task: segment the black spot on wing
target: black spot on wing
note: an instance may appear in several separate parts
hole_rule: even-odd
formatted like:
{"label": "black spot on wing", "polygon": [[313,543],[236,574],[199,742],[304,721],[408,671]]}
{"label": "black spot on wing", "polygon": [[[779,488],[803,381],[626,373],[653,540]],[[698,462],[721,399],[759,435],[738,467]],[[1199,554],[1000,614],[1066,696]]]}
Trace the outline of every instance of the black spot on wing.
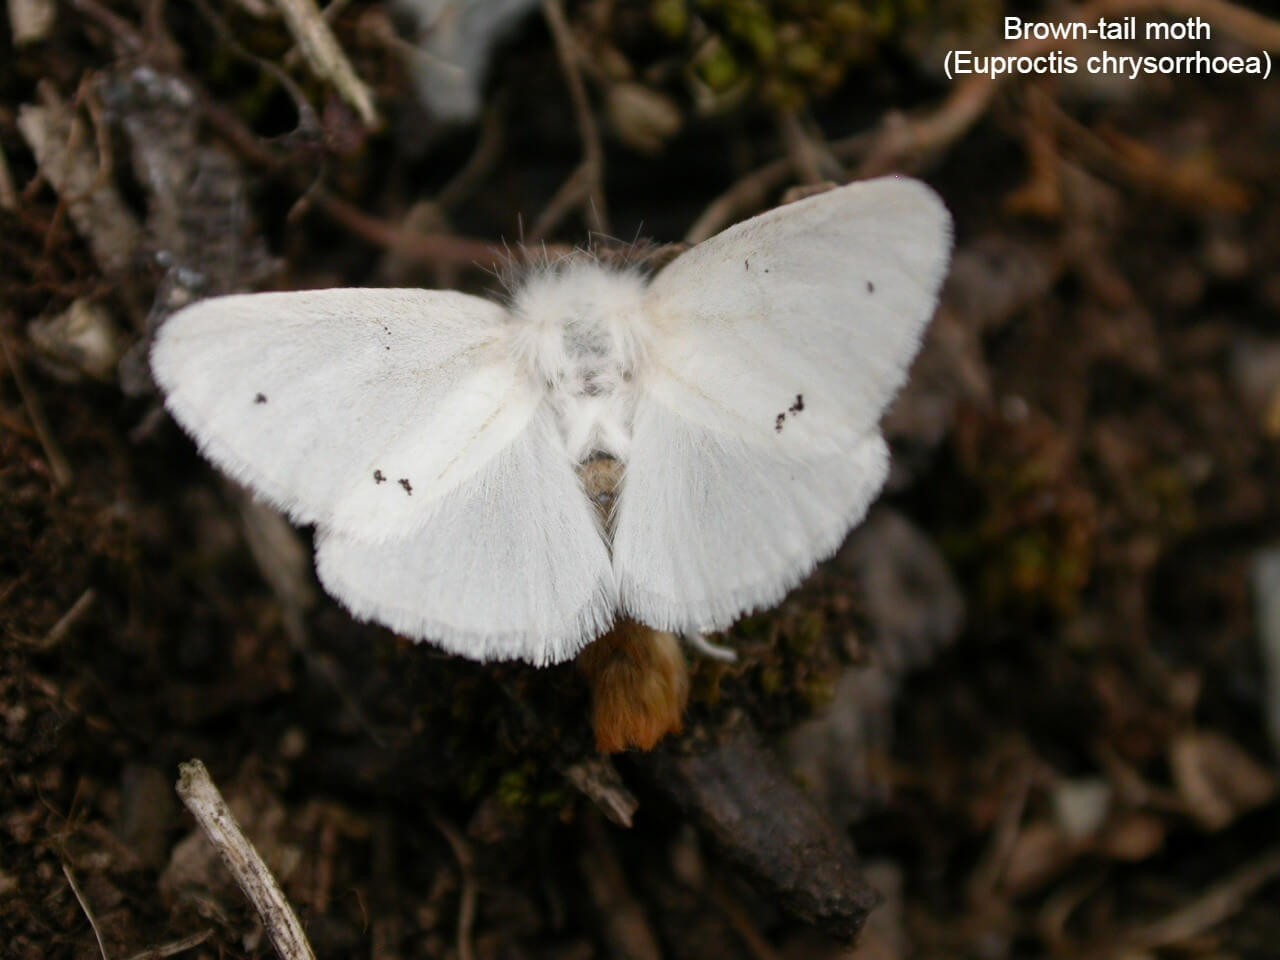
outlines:
{"label": "black spot on wing", "polygon": [[380,469],[374,471],[373,478],[376,484],[381,484],[385,482],[386,478]]}
{"label": "black spot on wing", "polygon": [[412,495],[412,486],[410,482],[407,478],[402,478],[398,480],[399,485],[403,488],[408,495]]}
{"label": "black spot on wing", "polygon": [[868,280],[866,283],[866,289],[868,294],[874,294],[875,290],[874,282]]}
{"label": "black spot on wing", "polygon": [[804,399],[802,394],[797,394],[794,401],[788,410],[780,413],[776,416],[775,423],[775,432],[781,433],[786,419],[788,415],[794,416],[805,409]]}
{"label": "black spot on wing", "polygon": [[254,400],[254,404],[266,404],[268,400],[267,396],[260,392],[255,395]]}

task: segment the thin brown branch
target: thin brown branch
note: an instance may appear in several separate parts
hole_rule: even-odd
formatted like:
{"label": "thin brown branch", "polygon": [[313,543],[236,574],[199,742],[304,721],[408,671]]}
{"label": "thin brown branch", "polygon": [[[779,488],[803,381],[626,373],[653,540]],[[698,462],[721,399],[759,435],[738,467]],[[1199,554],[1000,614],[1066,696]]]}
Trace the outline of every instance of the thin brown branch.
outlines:
{"label": "thin brown branch", "polygon": [[469,846],[457,829],[440,817],[433,817],[433,822],[449,844],[458,863],[461,875],[461,893],[457,926],[457,948],[459,960],[475,960],[475,951],[473,935],[478,896],[478,886],[474,871],[474,856]]}
{"label": "thin brown branch", "polygon": [[299,119],[295,133],[305,137],[321,137],[321,126],[315,110],[297,83],[276,63],[253,53],[240,42],[222,17],[204,0],[196,0],[195,5],[197,9],[213,27],[220,40],[232,54],[265,73],[278,83],[293,102]]}
{"label": "thin brown branch", "polygon": [[778,128],[785,150],[797,179],[808,185],[820,184],[834,177],[840,176],[843,172],[820,133],[816,134],[808,129],[799,115],[793,109],[778,113]]}
{"label": "thin brown branch", "polygon": [[32,427],[35,432],[49,465],[51,477],[55,488],[61,490],[68,488],[75,478],[69,462],[57,441],[46,417],[38,396],[27,380],[25,374],[10,348],[6,337],[0,334],[0,350],[12,376]]}
{"label": "thin brown branch", "polygon": [[1179,162],[1140,142],[1112,130],[1096,132],[1069,115],[1046,96],[1039,109],[1049,130],[1058,133],[1063,147],[1081,157],[1085,162],[1111,176],[1122,178],[1138,187],[1159,195],[1186,209],[1197,210],[1218,210],[1239,213],[1248,207],[1249,193],[1237,183],[1198,163]]}
{"label": "thin brown branch", "polygon": [[[313,206],[344,227],[359,239],[376,246],[395,251],[401,256],[432,266],[488,266],[508,260],[509,256],[502,247],[471,238],[447,235],[425,236],[372,216],[315,185],[315,177],[303,172],[289,155],[273,148],[252,132],[237,115],[212,98],[196,78],[180,70],[172,71],[195,93],[202,115],[217,132],[241,157],[266,174],[305,192],[308,206]],[[266,61],[245,53],[250,60],[272,73],[294,100],[299,112],[300,132],[314,132],[318,125],[310,106],[297,87]],[[73,0],[77,7],[109,29],[125,31],[131,46],[141,47],[141,39],[132,26],[94,0]],[[225,29],[215,16],[212,21],[216,29]]]}
{"label": "thin brown branch", "polygon": [[607,208],[603,187],[604,156],[599,126],[589,103],[580,65],[581,55],[567,20],[561,0],[543,0],[544,15],[551,31],[560,63],[571,98],[583,151],[583,158],[578,168],[566,181],[536,223],[528,238],[529,242],[535,242],[553,230],[569,209],[581,204],[589,227],[594,232],[605,234],[609,232]]}
{"label": "thin brown branch", "polygon": [[161,960],[184,952],[202,944],[212,936],[214,931],[210,928],[177,940],[146,949],[127,958],[127,960]]}
{"label": "thin brown branch", "polygon": [[[791,179],[793,168],[790,157],[781,157],[745,175],[709,204],[687,232],[684,239],[686,243],[695,244],[709,238],[731,223],[761,208],[770,201],[771,195]],[[862,155],[873,141],[872,133],[862,133],[830,143],[829,149],[835,160],[848,162]]]}
{"label": "thin brown branch", "polygon": [[748,910],[735,900],[718,879],[709,884],[708,897],[719,910],[740,939],[741,943],[753,960],[781,960],[782,955],[772,946],[761,932]]}
{"label": "thin brown branch", "polygon": [[0,148],[0,209],[8,211],[16,211],[18,207],[18,196],[7,160],[2,148]]}
{"label": "thin brown branch", "polygon": [[1198,936],[1240,910],[1254,893],[1280,876],[1280,849],[1272,849],[1223,879],[1210,885],[1203,894],[1164,917],[1135,931],[1125,940],[1136,952],[1149,951],[1174,945]]}
{"label": "thin brown branch", "polygon": [[474,265],[486,268],[510,259],[506,250],[501,246],[462,236],[441,234],[431,235],[416,233],[364,213],[345,200],[320,190],[315,197],[315,207],[365,241],[394,251],[401,256],[414,258],[428,264],[465,266]]}
{"label": "thin brown branch", "polygon": [[122,52],[133,55],[139,54],[145,47],[142,35],[134,25],[96,0],[69,0],[71,7],[103,27],[114,43],[118,44]]}
{"label": "thin brown branch", "polygon": [[494,169],[504,150],[506,114],[502,102],[489,104],[483,113],[478,141],[471,155],[463,166],[438,192],[434,202],[440,209],[448,211],[469,199],[478,184]]}
{"label": "thin brown branch", "polygon": [[92,588],[88,588],[81,595],[54,625],[37,645],[41,651],[49,651],[56,647],[67,637],[74,626],[91,608],[96,600],[96,591]]}
{"label": "thin brown branch", "polygon": [[103,960],[110,960],[109,954],[105,947],[102,935],[93,913],[87,903],[69,866],[64,861],[62,869],[70,887],[93,931]]}

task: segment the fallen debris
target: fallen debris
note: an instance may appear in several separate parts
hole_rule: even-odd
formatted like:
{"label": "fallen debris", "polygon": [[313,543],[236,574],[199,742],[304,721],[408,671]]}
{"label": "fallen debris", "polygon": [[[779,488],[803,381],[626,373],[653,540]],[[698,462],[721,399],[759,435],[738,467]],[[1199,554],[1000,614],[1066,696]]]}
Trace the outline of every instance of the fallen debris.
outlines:
{"label": "fallen debris", "polygon": [[297,917],[262,858],[246,837],[202,763],[197,759],[182,764],[176,789],[179,796],[200,825],[243,891],[260,915],[273,945],[282,960],[315,960],[315,956]]}

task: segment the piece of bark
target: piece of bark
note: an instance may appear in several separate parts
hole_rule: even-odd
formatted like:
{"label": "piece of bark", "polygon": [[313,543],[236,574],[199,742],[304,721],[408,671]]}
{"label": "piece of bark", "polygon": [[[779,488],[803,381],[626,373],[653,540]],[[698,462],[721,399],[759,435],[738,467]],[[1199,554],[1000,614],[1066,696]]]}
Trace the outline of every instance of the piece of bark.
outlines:
{"label": "piece of bark", "polygon": [[747,728],[730,733],[727,739],[697,753],[681,754],[669,747],[636,759],[658,788],[683,808],[724,858],[791,913],[840,941],[853,941],[880,896],[863,879],[851,841],[826,818],[787,775],[753,729]]}
{"label": "piece of bark", "polygon": [[56,4],[50,0],[9,0],[8,7],[10,25],[13,47],[18,48],[38,43],[47,39],[53,27],[56,17]]}
{"label": "piece of bark", "polygon": [[122,271],[130,265],[142,241],[142,231],[112,182],[101,176],[101,164],[108,162],[97,155],[94,136],[72,109],[58,95],[50,83],[42,81],[36,86],[40,104],[26,104],[20,108],[17,122],[20,132],[36,157],[40,172],[64,201],[78,232],[87,240],[96,260],[106,274]]}

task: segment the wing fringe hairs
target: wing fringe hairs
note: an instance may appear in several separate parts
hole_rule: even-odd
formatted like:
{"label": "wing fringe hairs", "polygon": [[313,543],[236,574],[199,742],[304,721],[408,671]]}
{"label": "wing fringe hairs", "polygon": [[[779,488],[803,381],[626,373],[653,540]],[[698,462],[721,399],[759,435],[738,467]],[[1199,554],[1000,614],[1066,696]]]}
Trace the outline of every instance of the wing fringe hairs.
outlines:
{"label": "wing fringe hairs", "polygon": [[[889,460],[877,421],[905,378],[937,298],[951,246],[950,218],[936,194],[916,181],[888,178],[838,188],[754,217],[679,255],[648,281],[587,255],[539,267],[514,289],[508,306],[449,291],[349,289],[233,296],[200,302],[170,317],[152,345],[152,366],[170,411],[209,459],[298,522],[316,524],[319,579],[353,614],[474,659],[522,659],[541,665],[569,659],[624,615],[665,631],[727,628],[739,615],[774,604],[838,546],[881,488]],[[577,470],[598,452],[623,465],[611,548]]]}

